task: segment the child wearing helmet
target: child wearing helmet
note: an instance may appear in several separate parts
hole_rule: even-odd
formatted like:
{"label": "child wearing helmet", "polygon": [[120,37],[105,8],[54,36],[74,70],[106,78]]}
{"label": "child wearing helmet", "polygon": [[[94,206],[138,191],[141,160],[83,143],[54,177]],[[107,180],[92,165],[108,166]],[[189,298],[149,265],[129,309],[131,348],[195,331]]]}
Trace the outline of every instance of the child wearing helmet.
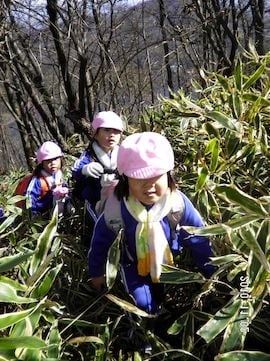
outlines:
{"label": "child wearing helmet", "polygon": [[[188,234],[181,226],[187,226],[204,227],[202,218],[189,199],[183,193],[176,189],[171,173],[174,167],[174,155],[171,145],[165,137],[155,132],[142,132],[128,136],[122,143],[119,148],[117,160],[117,166],[120,177],[119,182],[116,187],[114,193],[120,203],[124,234],[121,261],[121,274],[123,282],[138,307],[150,314],[157,314],[160,309],[163,286],[160,282],[162,264],[174,265],[174,252],[180,252],[185,247],[190,250],[194,261],[199,270],[208,278],[215,270],[212,265],[208,264],[212,251],[209,239],[205,237]],[[100,291],[105,285],[105,267],[109,249],[115,238],[115,234],[108,224],[105,217],[108,200],[105,206],[105,211],[97,221],[88,255],[88,268],[92,287]],[[184,203],[178,227],[171,229],[171,224],[169,220],[169,214],[174,206],[176,199]]]}
{"label": "child wearing helmet", "polygon": [[119,145],[124,127],[122,119],[117,114],[112,111],[100,111],[94,118],[92,123],[93,137],[87,149],[83,152],[78,160],[74,164],[72,171],[72,176],[75,181],[74,192],[74,196],[86,202],[87,211],[89,216],[89,222],[93,225],[87,224],[92,230],[102,207],[104,201],[117,183],[116,162]]}
{"label": "child wearing helmet", "polygon": [[30,208],[33,215],[45,214],[52,210],[57,200],[62,199],[67,196],[68,192],[67,185],[64,183],[62,170],[63,162],[63,154],[61,148],[55,143],[51,141],[45,141],[37,151],[36,156],[37,162],[37,166],[33,172],[31,179],[27,187],[25,194],[30,201]]}

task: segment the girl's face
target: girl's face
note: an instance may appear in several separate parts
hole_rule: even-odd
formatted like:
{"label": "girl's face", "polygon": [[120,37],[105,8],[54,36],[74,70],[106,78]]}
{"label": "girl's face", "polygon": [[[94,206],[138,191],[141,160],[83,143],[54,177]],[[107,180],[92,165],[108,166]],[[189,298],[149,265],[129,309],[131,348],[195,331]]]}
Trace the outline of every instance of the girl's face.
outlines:
{"label": "girl's face", "polygon": [[168,177],[166,172],[165,174],[155,177],[147,179],[140,179],[128,178],[129,189],[129,193],[142,203],[146,205],[151,205],[157,202],[166,192],[168,188]]}
{"label": "girl's face", "polygon": [[42,164],[45,171],[46,171],[51,174],[55,173],[56,172],[61,169],[62,165],[61,157],[57,157],[52,159],[44,160]]}
{"label": "girl's face", "polygon": [[95,139],[103,150],[106,152],[110,152],[115,146],[119,144],[121,136],[121,131],[111,128],[107,128],[101,127],[100,129],[99,127],[95,135]]}

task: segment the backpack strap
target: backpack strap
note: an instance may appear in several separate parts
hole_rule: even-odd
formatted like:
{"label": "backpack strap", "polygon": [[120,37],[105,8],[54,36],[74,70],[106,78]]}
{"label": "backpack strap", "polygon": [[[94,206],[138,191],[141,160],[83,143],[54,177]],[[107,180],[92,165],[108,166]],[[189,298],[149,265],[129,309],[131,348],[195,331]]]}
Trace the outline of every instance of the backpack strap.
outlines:
{"label": "backpack strap", "polygon": [[177,189],[175,193],[174,191],[173,205],[171,210],[169,214],[167,215],[171,230],[174,232],[176,232],[180,226],[180,222],[185,210],[185,205],[182,193],[178,190]]}
{"label": "backpack strap", "polygon": [[[117,234],[123,227],[124,229],[124,224],[121,213],[121,202],[117,198],[113,192],[107,199],[105,205],[104,212],[104,216],[106,224],[113,232]],[[180,222],[185,209],[185,205],[183,197],[181,192],[178,190],[174,193],[173,204],[172,209],[168,215],[167,215],[171,230],[174,232],[176,232],[180,226]]]}
{"label": "backpack strap", "polygon": [[44,197],[45,195],[50,189],[49,183],[47,182],[46,177],[42,176],[40,177],[41,187],[41,194],[39,198],[40,199]]}
{"label": "backpack strap", "polygon": [[121,229],[124,228],[124,224],[121,213],[121,202],[119,201],[114,193],[111,193],[106,200],[105,206],[104,209],[104,216],[106,224],[114,233],[118,234]]}

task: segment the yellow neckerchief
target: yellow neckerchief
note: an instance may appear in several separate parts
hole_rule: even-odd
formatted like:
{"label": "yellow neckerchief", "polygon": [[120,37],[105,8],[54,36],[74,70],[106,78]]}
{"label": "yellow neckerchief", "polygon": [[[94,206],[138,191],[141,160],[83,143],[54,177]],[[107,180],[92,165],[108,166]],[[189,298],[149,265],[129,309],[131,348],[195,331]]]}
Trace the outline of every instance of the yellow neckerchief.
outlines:
{"label": "yellow neckerchief", "polygon": [[138,275],[145,276],[150,273],[153,282],[159,282],[162,268],[162,264],[166,264],[173,265],[173,258],[170,250],[169,245],[160,222],[171,211],[173,202],[172,197],[173,195],[169,189],[168,190],[161,199],[152,206],[149,211],[137,200],[133,196],[129,196],[128,199],[124,199],[127,208],[131,215],[135,218],[138,223],[137,225],[135,238],[136,240],[136,248],[138,263]]}

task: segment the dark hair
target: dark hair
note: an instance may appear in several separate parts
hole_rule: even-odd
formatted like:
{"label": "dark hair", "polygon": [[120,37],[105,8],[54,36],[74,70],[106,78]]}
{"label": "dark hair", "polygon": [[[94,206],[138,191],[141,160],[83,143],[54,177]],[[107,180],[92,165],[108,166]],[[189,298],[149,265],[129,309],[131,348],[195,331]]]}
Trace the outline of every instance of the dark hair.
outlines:
{"label": "dark hair", "polygon": [[[119,176],[119,181],[116,187],[115,188],[114,193],[119,201],[124,198],[128,198],[129,194],[129,188],[128,181],[128,177],[124,175],[120,175],[122,176]],[[168,185],[171,191],[177,190],[176,189],[176,184],[172,172],[167,172],[168,181]]]}
{"label": "dark hair", "polygon": [[41,174],[41,170],[43,169],[42,162],[41,163],[37,165],[33,172],[33,175],[39,177]]}

